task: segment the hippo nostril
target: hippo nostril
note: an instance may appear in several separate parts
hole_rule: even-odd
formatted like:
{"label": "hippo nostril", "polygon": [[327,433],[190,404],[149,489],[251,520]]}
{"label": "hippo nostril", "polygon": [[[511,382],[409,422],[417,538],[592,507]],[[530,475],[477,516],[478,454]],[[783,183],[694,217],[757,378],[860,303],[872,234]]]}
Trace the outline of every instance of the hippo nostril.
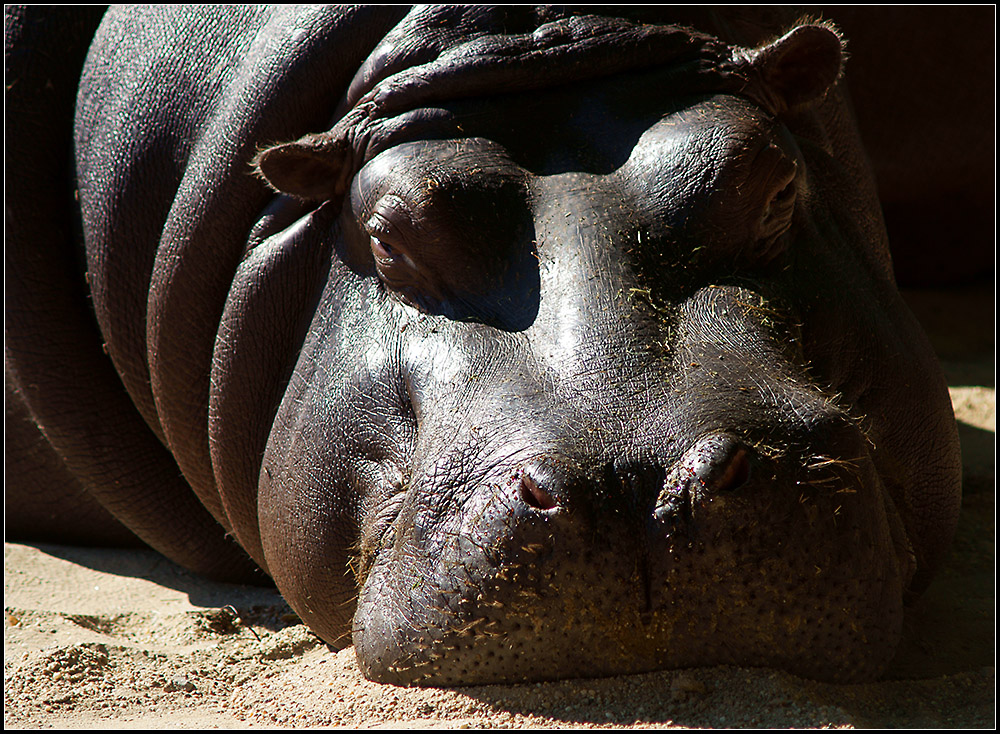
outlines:
{"label": "hippo nostril", "polygon": [[661,519],[671,516],[682,516],[689,514],[693,505],[708,497],[734,492],[748,483],[751,475],[751,465],[749,451],[745,444],[733,435],[720,433],[703,437],[687,450],[666,476],[663,487],[657,499],[654,514]]}
{"label": "hippo nostril", "polygon": [[714,494],[736,491],[750,479],[750,463],[746,446],[734,436],[725,433],[710,435],[699,440],[685,455],[682,460],[682,468],[688,471],[703,491]]}
{"label": "hippo nostril", "polygon": [[534,479],[526,473],[521,476],[520,491],[521,499],[528,505],[537,509],[548,510],[558,506],[553,497],[540,487]]}
{"label": "hippo nostril", "polygon": [[716,479],[714,491],[719,492],[729,492],[734,491],[746,484],[750,476],[750,462],[745,449],[740,447],[732,455],[728,464],[721,475]]}

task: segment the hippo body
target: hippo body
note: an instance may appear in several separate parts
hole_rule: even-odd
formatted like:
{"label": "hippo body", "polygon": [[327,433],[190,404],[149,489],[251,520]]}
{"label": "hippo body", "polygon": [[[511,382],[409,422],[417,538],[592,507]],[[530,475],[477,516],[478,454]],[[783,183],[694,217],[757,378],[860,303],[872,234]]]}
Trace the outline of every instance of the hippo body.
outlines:
{"label": "hippo body", "polygon": [[[544,679],[724,663],[774,667],[833,681],[876,677],[891,659],[900,635],[903,601],[926,586],[955,529],[960,499],[960,462],[949,397],[929,345],[897,292],[874,183],[841,90],[842,40],[832,28],[770,11],[657,10],[663,17],[602,17],[546,7],[122,8],[103,16],[37,9],[10,12],[8,23],[8,171],[26,172],[8,191],[7,313],[8,529],[13,536],[93,542],[141,540],[184,566],[221,579],[275,584],[306,623],[331,645],[355,644],[364,674],[383,682],[443,684]],[[16,53],[41,39],[67,49],[83,72]]]}

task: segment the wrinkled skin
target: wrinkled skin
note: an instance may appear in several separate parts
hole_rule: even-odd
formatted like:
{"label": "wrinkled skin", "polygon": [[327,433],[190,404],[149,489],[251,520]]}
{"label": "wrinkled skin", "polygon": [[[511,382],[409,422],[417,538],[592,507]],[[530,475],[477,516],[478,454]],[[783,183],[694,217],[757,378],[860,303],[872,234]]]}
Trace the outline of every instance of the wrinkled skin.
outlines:
{"label": "wrinkled skin", "polygon": [[[20,437],[9,454],[15,506],[51,503],[59,485],[93,512],[91,540],[128,530],[181,564],[232,581],[271,578],[307,624],[332,645],[354,642],[364,674],[388,682],[444,684],[541,679],[725,663],[776,667],[829,681],[872,679],[888,664],[900,636],[903,601],[924,588],[955,530],[961,477],[949,398],[928,344],[897,293],[875,189],[841,91],[842,40],[825,25],[763,24],[701,11],[651,26],[536,9],[225,9],[134,8],[110,13],[98,29],[79,83],[74,139],[88,289],[84,295],[67,254],[73,223],[36,212],[30,180],[11,200],[14,250],[36,241],[43,256],[9,255],[7,348],[8,420]],[[25,535],[66,532],[69,499],[62,497],[62,518],[16,520]],[[41,183],[61,170],[56,145],[36,166]],[[57,100],[43,122],[56,128],[73,110]],[[54,279],[44,254],[68,264]],[[96,328],[79,306],[93,300]]]}

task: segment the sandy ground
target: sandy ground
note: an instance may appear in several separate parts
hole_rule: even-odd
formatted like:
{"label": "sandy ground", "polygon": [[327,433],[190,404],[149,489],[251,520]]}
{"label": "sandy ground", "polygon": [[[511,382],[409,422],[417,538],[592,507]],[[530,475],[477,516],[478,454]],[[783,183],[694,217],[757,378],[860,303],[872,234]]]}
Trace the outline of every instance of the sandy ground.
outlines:
{"label": "sandy ground", "polygon": [[37,728],[270,728],[293,726],[392,728],[605,727],[615,728],[708,727],[991,727],[995,725],[995,401],[994,292],[991,288],[957,294],[910,293],[911,306],[928,328],[947,375],[961,431],[965,469],[963,513],[953,552],[930,590],[908,614],[904,644],[885,681],[863,685],[826,685],[769,670],[725,667],[533,685],[472,687],[461,689],[407,689],[371,683],[360,678],[351,648],[335,653],[310,634],[274,591],[213,583],[197,578],[153,552],[5,544],[4,727]]}

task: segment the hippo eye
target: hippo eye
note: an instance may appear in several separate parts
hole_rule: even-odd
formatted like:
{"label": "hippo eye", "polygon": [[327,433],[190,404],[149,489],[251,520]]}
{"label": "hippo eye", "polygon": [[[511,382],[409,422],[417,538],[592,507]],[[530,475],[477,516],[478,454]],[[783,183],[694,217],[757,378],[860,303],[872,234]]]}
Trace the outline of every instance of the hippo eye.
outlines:
{"label": "hippo eye", "polygon": [[377,211],[365,222],[364,229],[369,237],[369,243],[376,270],[380,278],[387,286],[403,295],[405,300],[410,300],[406,295],[425,280],[415,262],[407,252],[406,238],[400,230],[385,213]]}
{"label": "hippo eye", "polygon": [[412,267],[413,263],[406,255],[399,244],[402,238],[397,229],[387,217],[376,211],[365,224],[365,229],[369,236],[371,249],[377,264],[382,267],[390,267],[394,265],[407,265]]}
{"label": "hippo eye", "polygon": [[371,248],[376,259],[382,262],[390,262],[396,259],[397,254],[390,244],[384,242],[375,236],[371,236]]}

